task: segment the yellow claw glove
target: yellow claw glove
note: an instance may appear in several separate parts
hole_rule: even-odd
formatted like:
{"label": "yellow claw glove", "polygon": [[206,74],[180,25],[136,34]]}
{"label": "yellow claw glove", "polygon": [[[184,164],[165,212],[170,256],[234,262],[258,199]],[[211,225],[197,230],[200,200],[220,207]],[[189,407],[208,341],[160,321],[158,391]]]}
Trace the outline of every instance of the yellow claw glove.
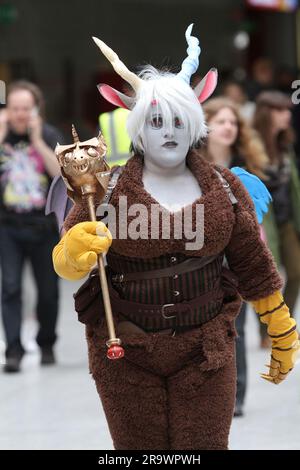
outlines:
{"label": "yellow claw glove", "polygon": [[282,382],[293,368],[300,351],[300,345],[298,332],[296,330],[296,321],[290,317],[290,313],[288,308],[284,301],[283,297],[280,291],[276,291],[275,293],[263,299],[256,301],[252,301],[251,303],[255,310],[259,315],[261,322],[268,325],[268,334],[272,342],[272,348],[270,365],[268,374],[261,374],[261,377],[272,383],[277,384]]}
{"label": "yellow claw glove", "polygon": [[93,267],[97,261],[97,254],[107,252],[112,242],[112,237],[108,228],[101,222],[83,222],[77,224],[68,231],[54,248],[52,255],[54,268],[56,272],[59,276],[68,280],[78,280],[85,276]]}

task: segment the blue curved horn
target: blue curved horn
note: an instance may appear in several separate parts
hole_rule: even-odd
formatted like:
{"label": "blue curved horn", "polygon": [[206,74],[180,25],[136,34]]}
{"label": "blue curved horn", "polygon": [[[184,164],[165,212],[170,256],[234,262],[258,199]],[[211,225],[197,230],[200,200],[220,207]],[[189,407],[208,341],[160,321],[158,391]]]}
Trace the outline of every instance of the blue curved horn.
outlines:
{"label": "blue curved horn", "polygon": [[199,45],[199,40],[195,37],[191,35],[193,24],[190,24],[187,29],[185,33],[186,40],[188,44],[187,52],[188,56],[184,60],[180,72],[176,75],[187,83],[190,84],[191,75],[197,71],[199,64],[199,56],[201,52]]}

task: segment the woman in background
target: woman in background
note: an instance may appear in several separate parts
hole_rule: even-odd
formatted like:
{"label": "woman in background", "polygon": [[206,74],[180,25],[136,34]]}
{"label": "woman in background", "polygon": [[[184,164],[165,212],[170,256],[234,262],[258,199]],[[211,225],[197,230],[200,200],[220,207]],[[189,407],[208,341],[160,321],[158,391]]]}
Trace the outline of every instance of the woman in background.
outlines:
{"label": "woman in background", "polygon": [[264,221],[264,226],[268,243],[278,265],[284,267],[286,275],[286,283],[284,291],[284,296],[292,315],[295,315],[295,310],[300,284],[300,244],[299,240],[300,226],[300,185],[293,147],[294,138],[291,120],[292,116],[291,111],[292,104],[290,98],[278,91],[265,91],[258,96],[256,111],[254,117],[254,126],[259,133],[267,151],[270,162],[266,171],[268,178],[265,183],[271,193],[273,201]]}
{"label": "woman in background", "polygon": [[[204,110],[209,130],[209,135],[204,149],[202,149],[202,154],[210,161],[224,167],[230,168],[236,166],[244,167],[250,172],[261,178],[264,178],[264,168],[267,166],[268,158],[258,138],[254,138],[253,132],[241,116],[238,107],[229,99],[225,97],[219,97],[209,100],[204,106]],[[236,326],[238,334],[236,341],[237,375],[237,388],[236,403],[234,416],[243,416],[243,408],[245,399],[247,380],[247,370],[245,344],[245,336],[244,332],[246,313],[246,303],[243,302],[240,312],[236,320]]]}

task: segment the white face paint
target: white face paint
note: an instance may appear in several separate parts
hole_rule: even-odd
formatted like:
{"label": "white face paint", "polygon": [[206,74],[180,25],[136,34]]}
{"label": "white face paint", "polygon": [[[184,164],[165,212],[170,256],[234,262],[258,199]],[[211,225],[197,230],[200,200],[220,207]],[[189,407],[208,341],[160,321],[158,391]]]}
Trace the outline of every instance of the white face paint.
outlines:
{"label": "white face paint", "polygon": [[170,126],[167,126],[163,118],[160,107],[155,105],[149,112],[146,119],[144,127],[144,138],[143,142],[144,148],[144,156],[145,162],[148,162],[160,168],[174,168],[184,161],[188,152],[190,144],[190,139],[188,129],[183,126],[180,120],[180,118],[174,115]]}

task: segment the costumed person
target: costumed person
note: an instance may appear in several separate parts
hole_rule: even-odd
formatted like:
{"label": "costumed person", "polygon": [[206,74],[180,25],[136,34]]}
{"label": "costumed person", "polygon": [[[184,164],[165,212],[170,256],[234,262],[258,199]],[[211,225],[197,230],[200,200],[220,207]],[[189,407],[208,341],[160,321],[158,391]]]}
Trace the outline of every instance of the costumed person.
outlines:
{"label": "costumed person", "polygon": [[[263,146],[258,137],[241,115],[239,107],[231,99],[222,96],[208,100],[203,107],[207,125],[210,131],[206,140],[206,145],[202,146],[201,153],[207,160],[227,168],[231,168],[237,166],[244,168],[251,173],[263,179],[267,178],[264,171],[269,161]],[[238,335],[236,339],[237,388],[236,403],[234,412],[234,416],[243,416],[247,385],[247,369],[245,335],[245,328],[247,304],[243,302],[240,312],[236,319],[236,327]],[[262,216],[258,222],[261,222]]]}
{"label": "costumed person", "polygon": [[[135,152],[122,170],[118,169],[119,177],[110,195],[110,206],[116,213],[116,232],[113,236],[103,222],[89,222],[88,208],[83,204],[75,204],[65,220],[62,239],[53,251],[53,262],[57,273],[65,279],[81,279],[93,270],[98,254],[106,253],[108,281],[117,334],[121,339],[126,354],[122,359],[109,360],[105,353],[108,331],[104,316],[99,310],[100,289],[94,272],[74,296],[80,321],[86,324],[90,371],[94,377],[115,449],[227,449],[236,393],[235,338],[234,322],[241,306],[241,298],[251,301],[272,338],[272,355],[268,372],[262,376],[274,385],[282,381],[292,369],[299,346],[295,320],[291,318],[280,292],[282,282],[270,253],[261,239],[253,202],[239,178],[229,170],[209,163],[200,154],[197,148],[207,132],[201,103],[211,95],[217,83],[217,71],[212,68],[194,90],[190,86],[190,77],[198,69],[199,43],[191,34],[192,24],[187,30],[188,54],[178,74],[160,72],[149,66],[138,76],[129,71],[114,52],[100,40],[95,40],[116,71],[133,86],[136,95],[130,98],[106,85],[98,85],[102,95],[111,102],[131,109],[127,126]],[[192,230],[185,230],[176,223],[185,214]],[[154,223],[152,210],[159,209],[161,218]],[[230,270],[222,266],[225,254]],[[196,215],[204,210],[204,219]],[[65,155],[57,149],[61,159]]]}

